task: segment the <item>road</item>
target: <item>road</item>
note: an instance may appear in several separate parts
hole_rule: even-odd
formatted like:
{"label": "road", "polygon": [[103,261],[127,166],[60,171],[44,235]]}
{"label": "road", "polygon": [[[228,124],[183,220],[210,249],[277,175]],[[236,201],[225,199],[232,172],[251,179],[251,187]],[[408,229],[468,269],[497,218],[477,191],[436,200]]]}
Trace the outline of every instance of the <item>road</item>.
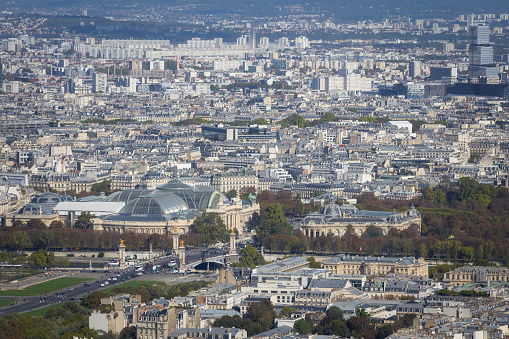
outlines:
{"label": "road", "polygon": [[[162,272],[155,272],[151,270],[145,270],[143,276],[138,276],[133,266],[123,270],[119,270],[111,269],[119,273],[108,272],[99,279],[44,295],[38,296],[16,297],[0,297],[2,299],[14,299],[19,302],[12,306],[6,306],[0,310],[0,317],[12,313],[23,313],[60,303],[77,300],[92,292],[111,287],[110,282],[115,276],[117,279],[117,284],[134,279],[139,280],[151,280],[150,275],[155,274],[159,275]],[[203,258],[221,255],[226,253],[226,250],[210,250],[206,247],[199,247],[186,250],[186,263],[197,261]],[[155,265],[160,265],[165,266],[171,261],[175,261],[175,256],[169,256],[158,258],[153,260]],[[83,270],[84,273],[96,271]],[[194,280],[200,277],[197,275]],[[166,271],[162,274],[168,274]]]}

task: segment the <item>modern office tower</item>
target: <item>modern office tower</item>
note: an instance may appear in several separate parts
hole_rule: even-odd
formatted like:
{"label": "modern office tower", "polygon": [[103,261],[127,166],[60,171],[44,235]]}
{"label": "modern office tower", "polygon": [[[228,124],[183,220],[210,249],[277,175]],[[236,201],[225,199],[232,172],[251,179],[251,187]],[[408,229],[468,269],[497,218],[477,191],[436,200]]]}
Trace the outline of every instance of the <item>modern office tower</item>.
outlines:
{"label": "modern office tower", "polygon": [[417,77],[422,77],[422,69],[421,62],[419,61],[411,61],[409,64],[409,76],[413,79]]}
{"label": "modern office tower", "polygon": [[314,90],[325,91],[326,89],[326,79],[322,77],[317,77],[312,79],[311,88]]}
{"label": "modern office tower", "polygon": [[92,80],[93,88],[93,92],[97,93],[101,92],[104,93],[106,92],[107,80],[107,75],[103,73],[94,73],[93,76]]}
{"label": "modern office tower", "polygon": [[250,49],[255,49],[257,46],[256,31],[252,25],[251,25],[249,41],[250,39]]}
{"label": "modern office tower", "polygon": [[433,81],[441,81],[447,83],[455,83],[457,79],[458,73],[458,71],[456,67],[430,67],[430,80]]}
{"label": "modern office tower", "polygon": [[493,47],[490,41],[490,37],[489,26],[482,24],[478,24],[473,26],[469,27],[470,38],[469,53],[469,78],[498,78],[498,71],[493,62]]}
{"label": "modern office tower", "polygon": [[467,16],[467,27],[469,27],[474,26],[474,22],[475,14],[470,14],[468,15]]}

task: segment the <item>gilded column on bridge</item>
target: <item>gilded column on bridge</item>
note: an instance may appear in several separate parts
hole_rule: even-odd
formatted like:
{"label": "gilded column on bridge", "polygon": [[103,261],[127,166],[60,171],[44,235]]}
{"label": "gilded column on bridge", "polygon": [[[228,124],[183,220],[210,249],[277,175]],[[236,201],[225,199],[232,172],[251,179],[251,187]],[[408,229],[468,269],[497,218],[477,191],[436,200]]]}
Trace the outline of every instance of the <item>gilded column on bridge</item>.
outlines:
{"label": "gilded column on bridge", "polygon": [[124,268],[126,267],[125,258],[125,248],[124,240],[120,239],[119,252],[119,266],[120,268]]}
{"label": "gilded column on bridge", "polygon": [[179,264],[180,269],[185,269],[185,250],[184,241],[182,240],[180,240],[180,247],[178,248]]}

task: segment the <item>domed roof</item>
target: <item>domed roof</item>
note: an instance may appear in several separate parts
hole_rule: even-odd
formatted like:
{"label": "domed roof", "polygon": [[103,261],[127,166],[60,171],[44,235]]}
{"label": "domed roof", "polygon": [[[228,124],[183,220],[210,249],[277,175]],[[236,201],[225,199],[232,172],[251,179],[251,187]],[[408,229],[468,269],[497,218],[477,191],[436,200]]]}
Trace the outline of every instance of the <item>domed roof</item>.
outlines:
{"label": "domed roof", "polygon": [[185,184],[177,179],[169,182],[157,188],[157,192],[171,193],[178,196],[185,201],[189,209],[197,210],[203,212],[207,209],[216,209],[220,203],[228,200],[222,193],[213,187],[205,186],[197,186],[193,188],[192,186]]}
{"label": "domed roof", "polygon": [[174,179],[165,184],[161,186],[157,187],[157,189],[162,190],[168,190],[172,191],[177,190],[193,190],[193,187],[189,185],[183,183],[179,180],[178,179]]}
{"label": "domed roof", "polygon": [[397,213],[392,213],[389,217],[388,221],[393,224],[396,224],[401,222],[401,216]]}
{"label": "domed roof", "polygon": [[149,195],[154,192],[154,190],[136,189],[128,189],[126,190],[125,190],[113,193],[104,199],[105,202],[123,202],[127,204],[128,203],[133,200],[137,199],[141,197]]}
{"label": "domed roof", "polygon": [[133,200],[126,204],[119,212],[120,215],[143,216],[167,216],[173,213],[177,213],[180,211],[184,211],[188,210],[186,203],[179,197],[170,193],[166,193],[162,194],[153,194]]}
{"label": "domed roof", "polygon": [[46,192],[41,194],[34,197],[31,202],[37,204],[50,204],[55,205],[59,203],[59,202],[68,201],[73,201],[72,197],[68,195],[59,195],[55,193],[50,192]]}
{"label": "domed roof", "polygon": [[16,213],[20,215],[24,214],[35,215],[49,215],[53,213],[52,211],[52,207],[51,207],[46,204],[41,204],[29,203],[21,208],[21,209]]}
{"label": "domed roof", "polygon": [[340,206],[334,203],[329,203],[322,208],[321,213],[322,214],[328,218],[339,216],[341,217],[343,214]]}

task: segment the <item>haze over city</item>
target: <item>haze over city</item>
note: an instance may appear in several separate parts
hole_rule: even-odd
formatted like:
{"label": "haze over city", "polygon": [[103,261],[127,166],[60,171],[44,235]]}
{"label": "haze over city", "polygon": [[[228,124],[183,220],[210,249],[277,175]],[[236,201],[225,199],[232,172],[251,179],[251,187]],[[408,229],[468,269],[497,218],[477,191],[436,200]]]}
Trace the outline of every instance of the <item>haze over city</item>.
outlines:
{"label": "haze over city", "polygon": [[509,133],[509,2],[503,1],[328,1],[100,1],[20,0],[0,3],[0,338],[136,338],[140,339],[335,338],[500,338],[509,337]]}

